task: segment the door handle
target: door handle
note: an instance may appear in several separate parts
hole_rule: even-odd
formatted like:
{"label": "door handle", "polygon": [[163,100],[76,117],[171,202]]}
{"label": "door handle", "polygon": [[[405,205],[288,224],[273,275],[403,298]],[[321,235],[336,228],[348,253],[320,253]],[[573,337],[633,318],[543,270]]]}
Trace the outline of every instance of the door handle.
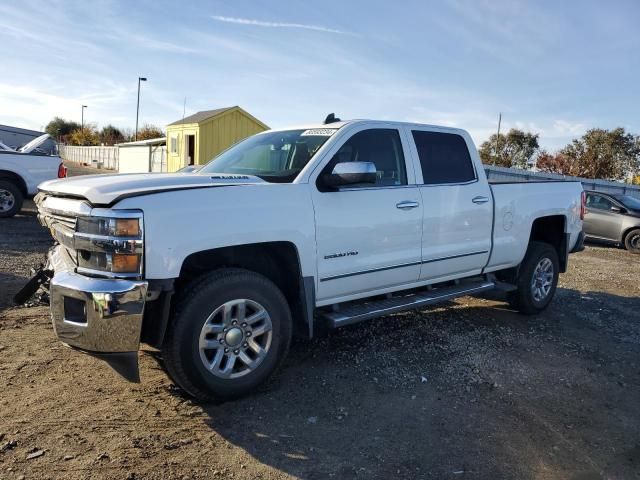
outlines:
{"label": "door handle", "polygon": [[490,198],[482,196],[477,196],[472,199],[472,200],[473,203],[478,204],[483,204],[488,202]]}
{"label": "door handle", "polygon": [[403,201],[396,204],[396,208],[403,210],[407,210],[415,208],[419,206],[419,203],[414,201]]}

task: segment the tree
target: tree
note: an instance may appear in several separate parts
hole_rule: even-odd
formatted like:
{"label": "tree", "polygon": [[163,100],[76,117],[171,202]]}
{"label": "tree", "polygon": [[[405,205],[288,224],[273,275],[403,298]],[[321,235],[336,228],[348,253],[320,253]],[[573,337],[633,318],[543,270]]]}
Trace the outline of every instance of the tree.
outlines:
{"label": "tree", "polygon": [[121,143],[125,141],[123,133],[117,128],[112,125],[108,125],[103,127],[99,134],[100,140],[101,143],[107,145],[113,145],[117,143]]}
{"label": "tree", "polygon": [[511,129],[506,135],[502,134],[494,134],[486,141],[481,145],[479,151],[482,162],[486,164],[508,167],[528,168],[534,155],[539,147],[538,141],[539,135],[517,129]]}
{"label": "tree", "polygon": [[536,166],[540,171],[565,175],[571,175],[571,163],[567,157],[560,153],[551,154],[544,150],[538,155],[536,162]]}
{"label": "tree", "polygon": [[96,129],[95,125],[85,125],[84,129],[78,128],[72,132],[69,136],[68,141],[70,145],[85,146],[93,146],[100,145],[100,137]]}
{"label": "tree", "polygon": [[129,142],[134,141],[135,133],[134,135],[134,130],[131,128],[122,128],[121,131],[123,135],[124,139],[125,142]]}
{"label": "tree", "polygon": [[640,139],[636,136],[626,132],[624,128],[617,128],[613,130],[599,129],[592,129],[586,132],[581,138],[574,141],[562,149],[560,153],[565,156],[571,165],[570,169],[572,175],[590,178],[596,178],[614,180],[624,180],[640,169]]}
{"label": "tree", "polygon": [[137,140],[145,140],[152,139],[161,138],[165,136],[163,131],[159,128],[153,125],[145,124],[142,128],[138,130]]}
{"label": "tree", "polygon": [[66,141],[67,137],[75,130],[79,129],[81,126],[77,123],[72,121],[68,121],[60,117],[54,117],[54,119],[49,122],[45,128],[45,132],[55,139],[59,141]]}

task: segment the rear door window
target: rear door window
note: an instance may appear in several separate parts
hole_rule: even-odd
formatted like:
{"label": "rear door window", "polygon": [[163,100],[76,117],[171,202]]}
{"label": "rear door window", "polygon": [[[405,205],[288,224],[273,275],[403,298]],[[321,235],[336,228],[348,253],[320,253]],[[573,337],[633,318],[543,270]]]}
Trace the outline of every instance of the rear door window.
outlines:
{"label": "rear door window", "polygon": [[412,133],[420,161],[423,177],[423,184],[428,185],[453,184],[467,183],[476,180],[475,170],[464,138],[460,135],[448,133],[413,130]]}

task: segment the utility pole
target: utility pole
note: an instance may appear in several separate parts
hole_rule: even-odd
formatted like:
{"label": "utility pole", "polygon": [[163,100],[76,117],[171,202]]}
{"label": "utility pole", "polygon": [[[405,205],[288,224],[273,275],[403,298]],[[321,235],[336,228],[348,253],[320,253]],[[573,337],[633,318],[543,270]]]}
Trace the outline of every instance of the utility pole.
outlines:
{"label": "utility pole", "polygon": [[137,141],[138,126],[139,114],[140,94],[140,87],[141,81],[147,81],[147,77],[138,77],[138,85],[137,100],[137,104],[136,123],[134,141]]}
{"label": "utility pole", "polygon": [[499,153],[499,140],[501,121],[501,113],[500,111],[499,116],[498,126],[496,140],[495,152],[494,161],[494,166]]}
{"label": "utility pole", "polygon": [[84,109],[87,108],[87,105],[82,105],[81,114],[81,127],[82,141],[83,146],[85,142],[84,122]]}

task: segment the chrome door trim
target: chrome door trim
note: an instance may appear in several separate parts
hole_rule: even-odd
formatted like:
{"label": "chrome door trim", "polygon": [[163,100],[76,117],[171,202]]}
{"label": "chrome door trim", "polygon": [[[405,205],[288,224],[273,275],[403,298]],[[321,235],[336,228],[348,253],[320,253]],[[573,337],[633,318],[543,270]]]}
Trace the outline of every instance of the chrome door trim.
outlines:
{"label": "chrome door trim", "polygon": [[436,258],[422,261],[423,264],[431,263],[446,260],[455,259],[469,256],[480,255],[484,254],[489,253],[488,249],[483,251],[479,251],[449,256]]}
{"label": "chrome door trim", "polygon": [[488,249],[483,251],[479,251],[437,258],[415,262],[394,265],[365,270],[337,275],[321,278],[320,282],[338,279],[359,275],[373,273],[398,268],[414,266],[441,261],[455,259],[469,256],[478,255],[489,253]]}

